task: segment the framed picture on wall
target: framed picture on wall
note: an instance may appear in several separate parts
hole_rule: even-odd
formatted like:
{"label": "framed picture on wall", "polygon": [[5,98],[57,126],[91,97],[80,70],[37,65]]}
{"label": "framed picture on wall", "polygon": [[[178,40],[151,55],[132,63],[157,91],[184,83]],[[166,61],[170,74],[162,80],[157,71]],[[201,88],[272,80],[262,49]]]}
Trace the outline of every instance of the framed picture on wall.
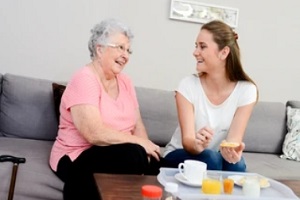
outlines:
{"label": "framed picture on wall", "polygon": [[197,1],[189,0],[171,0],[170,18],[173,19],[193,22],[200,23],[206,23],[212,20],[218,19],[226,23],[233,28],[236,28],[238,25],[238,19],[239,11],[237,8],[233,8],[222,6],[202,3]]}

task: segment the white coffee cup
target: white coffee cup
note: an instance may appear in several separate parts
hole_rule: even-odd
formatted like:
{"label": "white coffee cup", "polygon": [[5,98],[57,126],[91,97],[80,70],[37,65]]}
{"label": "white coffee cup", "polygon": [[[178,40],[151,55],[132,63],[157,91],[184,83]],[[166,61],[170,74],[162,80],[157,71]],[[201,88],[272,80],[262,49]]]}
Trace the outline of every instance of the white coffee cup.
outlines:
{"label": "white coffee cup", "polygon": [[180,163],[178,166],[179,172],[188,182],[198,184],[198,183],[202,183],[203,177],[205,176],[207,169],[207,164],[203,162],[195,160],[185,160],[184,163]]}

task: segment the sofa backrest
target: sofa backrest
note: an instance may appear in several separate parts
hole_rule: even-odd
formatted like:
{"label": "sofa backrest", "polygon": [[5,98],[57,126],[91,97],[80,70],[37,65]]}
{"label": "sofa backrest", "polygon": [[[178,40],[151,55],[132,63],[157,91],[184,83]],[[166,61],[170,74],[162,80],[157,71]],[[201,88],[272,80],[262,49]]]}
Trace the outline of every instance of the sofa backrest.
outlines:
{"label": "sofa backrest", "polygon": [[[282,151],[282,145],[286,132],[286,108],[284,104],[279,102],[265,102],[261,101],[256,104],[250,119],[245,133],[244,140],[246,147],[245,151],[250,152],[254,152],[275,153],[280,154]],[[170,141],[171,137],[175,130],[178,122],[177,119],[177,114],[175,102],[174,92],[155,89],[136,87],[137,95],[141,110],[141,114],[147,130],[150,139],[156,143],[162,146],[166,145]]]}
{"label": "sofa backrest", "polygon": [[[0,75],[0,136],[13,137],[48,140],[54,140],[57,134],[58,127],[53,97],[52,84],[51,80],[40,79],[8,74]],[[281,153],[282,144],[286,133],[286,107],[283,103],[275,102],[258,102],[254,109],[248,124],[245,135],[244,140],[246,147],[245,151],[250,152]],[[178,123],[175,101],[174,91],[169,91],[139,87],[136,87],[137,97],[139,102],[142,118],[148,133],[150,139],[161,146],[165,146],[170,141],[171,137],[175,130]]]}
{"label": "sofa backrest", "polygon": [[4,74],[2,82],[2,92],[0,100],[1,109],[0,110],[0,132],[2,136],[9,137],[34,139],[47,140],[54,140],[57,134],[57,130],[58,126],[55,114],[51,81],[42,79],[32,78],[9,74]]}
{"label": "sofa backrest", "polygon": [[152,141],[161,146],[165,146],[170,140],[177,126],[177,114],[175,102],[175,95],[174,91],[169,91],[139,87],[136,87],[136,91],[141,113],[143,121],[147,131],[149,137]]}
{"label": "sofa backrest", "polygon": [[252,152],[277,153],[279,155],[282,151],[282,145],[286,132],[286,108],[284,104],[279,102],[258,102],[254,108],[253,112],[251,116],[245,133],[244,140],[246,146],[245,151]]}
{"label": "sofa backrest", "polygon": [[[254,152],[275,153],[280,154],[282,151],[282,145],[286,132],[286,108],[284,104],[279,102],[265,102],[261,101],[256,104],[245,132],[244,141],[246,145],[245,151],[250,152]],[[137,95],[140,106],[141,114],[150,139],[161,146],[165,146],[170,140],[178,124],[175,100],[174,91],[169,91],[137,87],[136,88]]]}

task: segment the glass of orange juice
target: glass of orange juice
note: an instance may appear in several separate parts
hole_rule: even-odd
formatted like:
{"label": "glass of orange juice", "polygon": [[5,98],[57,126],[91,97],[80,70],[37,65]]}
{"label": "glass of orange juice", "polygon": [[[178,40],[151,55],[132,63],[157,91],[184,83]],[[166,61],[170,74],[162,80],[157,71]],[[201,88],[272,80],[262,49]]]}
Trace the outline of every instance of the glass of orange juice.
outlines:
{"label": "glass of orange juice", "polygon": [[234,181],[232,179],[226,178],[227,179],[223,179],[223,185],[224,193],[227,194],[231,194],[233,193],[234,185]]}
{"label": "glass of orange juice", "polygon": [[223,187],[222,180],[222,176],[217,174],[213,174],[215,175],[209,175],[204,178],[202,182],[202,192],[205,194],[221,194],[222,192],[222,185]]}

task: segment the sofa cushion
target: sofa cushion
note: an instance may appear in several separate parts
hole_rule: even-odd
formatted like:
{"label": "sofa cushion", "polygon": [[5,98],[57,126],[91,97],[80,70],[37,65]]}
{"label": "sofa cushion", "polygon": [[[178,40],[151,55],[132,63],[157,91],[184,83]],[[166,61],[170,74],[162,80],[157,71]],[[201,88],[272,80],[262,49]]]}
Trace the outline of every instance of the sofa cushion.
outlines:
{"label": "sofa cushion", "polygon": [[175,102],[174,91],[167,91],[156,89],[144,88],[140,87],[136,87],[137,98],[139,103],[140,108],[143,121],[147,131],[149,137],[152,141],[161,146],[165,146],[170,140],[177,126],[177,114]]}
{"label": "sofa cushion", "polygon": [[298,180],[300,180],[300,172],[299,174],[300,163],[298,162],[293,161],[284,159],[281,159],[278,154],[262,153],[252,153],[246,152],[242,154],[244,156],[247,167],[247,171],[250,172],[254,172],[273,179]]}
{"label": "sofa cushion", "polygon": [[283,153],[283,155],[281,155],[281,158],[289,159],[297,161],[300,161],[300,109],[296,108],[291,108],[289,105],[287,108],[287,129],[288,131],[285,137],[285,138],[282,149]]}
{"label": "sofa cushion", "polygon": [[52,83],[53,95],[55,107],[55,111],[57,120],[59,123],[60,110],[59,110],[60,108],[61,98],[63,94],[63,93],[65,90],[66,86],[58,83]]}
{"label": "sofa cushion", "polygon": [[249,120],[248,126],[247,126],[244,138],[245,146],[246,144],[245,151],[248,152],[254,152],[271,153],[282,154],[282,145],[286,132],[286,108],[284,104],[279,102],[258,102],[254,108],[253,112]]}
{"label": "sofa cushion", "polygon": [[57,134],[58,125],[56,120],[51,82],[47,80],[32,78],[9,74],[5,74],[3,77],[2,90],[0,117],[0,131],[4,136],[46,140],[54,140]]}
{"label": "sofa cushion", "polygon": [[286,105],[287,106],[289,106],[293,108],[300,108],[300,101],[288,101]]}

